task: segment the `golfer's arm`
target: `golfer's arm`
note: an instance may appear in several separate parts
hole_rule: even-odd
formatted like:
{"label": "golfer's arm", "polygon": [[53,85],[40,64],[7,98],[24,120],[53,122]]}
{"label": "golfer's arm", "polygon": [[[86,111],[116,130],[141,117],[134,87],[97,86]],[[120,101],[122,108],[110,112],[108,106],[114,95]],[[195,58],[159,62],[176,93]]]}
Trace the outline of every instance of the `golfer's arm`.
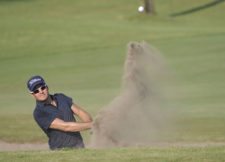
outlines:
{"label": "golfer's arm", "polygon": [[90,114],[77,105],[75,104],[74,103],[71,107],[72,110],[74,114],[78,116],[80,118],[82,122],[92,122],[93,120]]}
{"label": "golfer's arm", "polygon": [[83,123],[73,122],[66,122],[58,118],[55,118],[52,123],[51,122],[50,128],[55,129],[56,129],[67,132],[74,132],[86,130],[91,128],[92,123],[90,122]]}

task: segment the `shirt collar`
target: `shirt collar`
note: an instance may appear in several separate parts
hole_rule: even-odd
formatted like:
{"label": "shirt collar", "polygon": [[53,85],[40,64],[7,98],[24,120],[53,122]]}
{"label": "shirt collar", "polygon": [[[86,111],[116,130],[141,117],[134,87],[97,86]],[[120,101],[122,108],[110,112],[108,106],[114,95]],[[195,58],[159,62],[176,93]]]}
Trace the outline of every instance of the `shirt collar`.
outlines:
{"label": "shirt collar", "polygon": [[[50,102],[49,104],[47,100],[43,101],[40,101],[36,100],[36,103],[37,105],[42,107],[50,104]],[[52,98],[50,99],[56,100],[56,97],[53,95],[49,94],[49,96]]]}

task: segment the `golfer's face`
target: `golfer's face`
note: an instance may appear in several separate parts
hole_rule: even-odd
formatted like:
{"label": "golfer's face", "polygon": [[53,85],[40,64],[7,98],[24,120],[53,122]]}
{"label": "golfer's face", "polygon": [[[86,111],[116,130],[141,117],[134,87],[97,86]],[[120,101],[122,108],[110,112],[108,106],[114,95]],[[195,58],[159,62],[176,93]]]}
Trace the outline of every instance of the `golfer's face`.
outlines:
{"label": "golfer's face", "polygon": [[40,87],[33,92],[32,94],[36,100],[41,101],[45,101],[48,97],[48,87],[46,86],[42,86]]}

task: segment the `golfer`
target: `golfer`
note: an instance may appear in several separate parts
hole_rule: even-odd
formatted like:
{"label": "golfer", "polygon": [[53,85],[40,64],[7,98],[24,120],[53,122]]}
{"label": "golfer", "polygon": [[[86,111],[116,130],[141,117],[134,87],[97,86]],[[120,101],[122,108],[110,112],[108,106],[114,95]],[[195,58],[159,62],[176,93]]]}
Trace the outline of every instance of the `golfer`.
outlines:
{"label": "golfer", "polygon": [[[64,148],[84,148],[84,144],[80,131],[86,130],[91,128],[92,124],[92,117],[84,110],[76,104],[75,104],[71,98],[61,93],[52,94],[54,95],[49,94],[49,89],[43,78],[40,76],[32,76],[27,82],[27,87],[29,91],[36,101],[36,106],[33,113],[34,118],[37,123],[47,136],[49,139],[48,143],[51,150],[59,149]],[[74,115],[78,116],[81,122],[77,122]]]}

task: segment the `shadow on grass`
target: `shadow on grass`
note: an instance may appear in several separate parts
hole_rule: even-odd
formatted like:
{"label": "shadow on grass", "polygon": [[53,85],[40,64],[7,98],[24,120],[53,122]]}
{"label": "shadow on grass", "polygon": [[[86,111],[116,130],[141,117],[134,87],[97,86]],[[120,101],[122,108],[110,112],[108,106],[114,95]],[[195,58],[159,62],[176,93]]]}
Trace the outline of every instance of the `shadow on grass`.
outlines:
{"label": "shadow on grass", "polygon": [[225,2],[225,0],[214,0],[211,2],[206,4],[193,8],[191,8],[191,9],[176,13],[171,14],[170,16],[175,17],[184,15],[189,14],[200,11],[201,10],[206,9],[210,7],[212,7],[219,4],[223,2]]}

